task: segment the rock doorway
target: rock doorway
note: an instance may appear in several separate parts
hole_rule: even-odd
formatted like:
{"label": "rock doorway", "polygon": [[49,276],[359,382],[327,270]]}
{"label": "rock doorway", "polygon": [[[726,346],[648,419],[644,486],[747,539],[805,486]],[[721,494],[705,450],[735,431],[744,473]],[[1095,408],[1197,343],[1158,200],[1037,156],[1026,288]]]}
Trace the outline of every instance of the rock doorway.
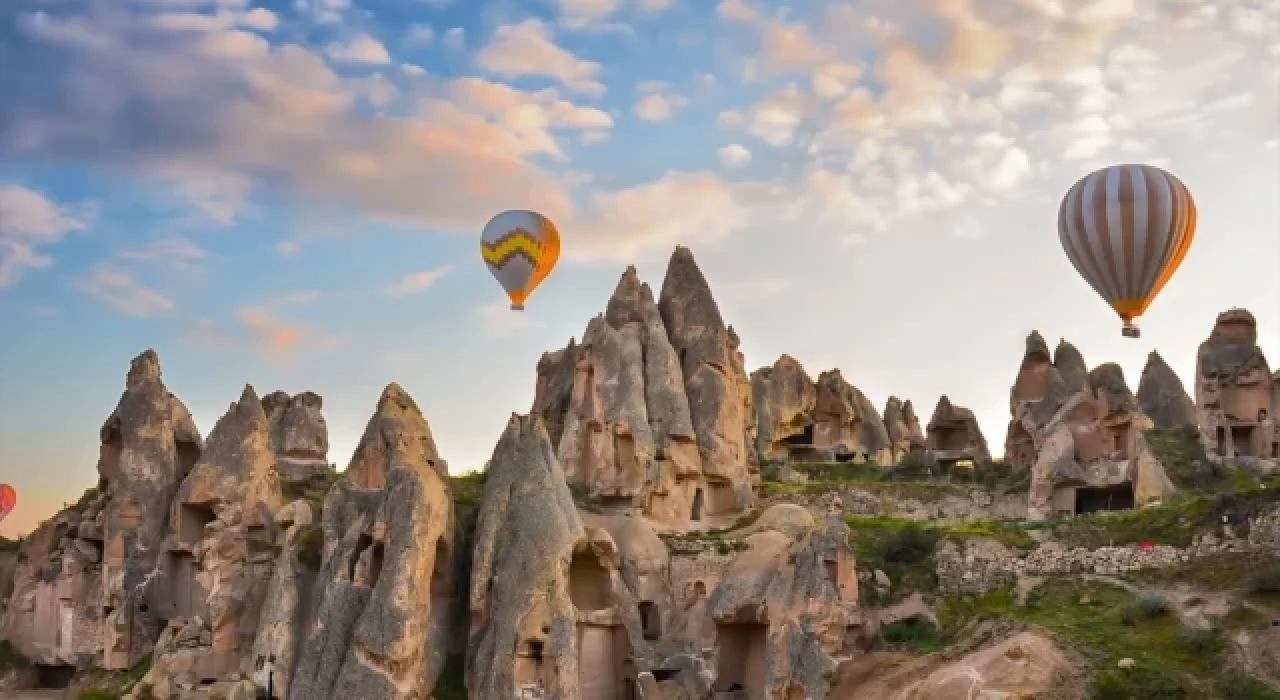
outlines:
{"label": "rock doorway", "polygon": [[448,598],[454,596],[454,582],[450,564],[450,559],[448,546],[444,538],[440,537],[436,541],[434,558],[430,583],[430,589],[432,597],[441,598]]}
{"label": "rock doorway", "polygon": [[170,551],[167,556],[167,567],[168,591],[170,618],[179,617],[190,617],[203,614],[204,594],[200,589],[196,578],[197,563],[193,554],[183,551]]}
{"label": "rock doorway", "polygon": [[41,689],[64,689],[69,688],[76,669],[69,665],[55,665],[35,664],[36,678],[36,688]]}
{"label": "rock doorway", "polygon": [[176,453],[179,471],[179,481],[185,478],[194,467],[201,454],[200,448],[196,443],[184,440],[175,442]]}
{"label": "rock doorway", "polygon": [[578,624],[579,684],[582,700],[619,700],[625,697],[628,689],[627,660],[629,656],[629,646],[626,639],[625,628],[617,626]]}
{"label": "rock doorway", "polygon": [[1216,452],[1218,456],[1225,457],[1227,453],[1227,443],[1226,445],[1227,433],[1225,427],[1220,425],[1216,429],[1215,433],[1216,443]]}
{"label": "rock doorway", "polygon": [[934,431],[936,443],[936,449],[940,451],[958,451],[965,450],[968,446],[968,437],[966,428],[962,426],[935,426]]}
{"label": "rock doorway", "polygon": [[766,650],[768,626],[763,624],[718,624],[716,636],[720,647],[717,668],[717,676],[714,688],[717,693],[731,693],[734,700],[763,700],[767,676]]}
{"label": "rock doorway", "polygon": [[1240,457],[1249,457],[1256,456],[1254,453],[1254,438],[1255,426],[1249,425],[1235,425],[1230,428],[1232,446],[1235,456]]}
{"label": "rock doorway", "polygon": [[700,521],[702,518],[704,503],[704,492],[702,488],[696,488],[691,510],[690,520],[695,521]]}
{"label": "rock doorway", "polygon": [[1127,482],[1119,485],[1100,487],[1084,487],[1076,489],[1075,515],[1082,515],[1097,512],[1128,510],[1134,508],[1135,502],[1133,485]]}
{"label": "rock doorway", "polygon": [[661,616],[655,604],[650,601],[643,601],[638,604],[638,610],[641,620],[642,633],[643,637],[646,641],[655,641],[660,639],[662,633],[661,626]]}
{"label": "rock doorway", "polygon": [[569,591],[572,604],[581,612],[592,612],[608,608],[611,587],[609,573],[590,552],[574,553],[571,562],[569,572]]}
{"label": "rock doorway", "polygon": [[178,537],[181,543],[188,546],[193,545],[203,539],[205,527],[217,518],[211,504],[184,503],[179,508],[179,533]]}
{"label": "rock doorway", "polygon": [[[123,450],[123,441],[121,431],[114,421],[109,425],[104,427],[102,432],[98,470],[100,475],[100,480],[108,483],[116,478],[119,472],[119,463]],[[105,484],[101,484],[99,490],[104,490]]]}

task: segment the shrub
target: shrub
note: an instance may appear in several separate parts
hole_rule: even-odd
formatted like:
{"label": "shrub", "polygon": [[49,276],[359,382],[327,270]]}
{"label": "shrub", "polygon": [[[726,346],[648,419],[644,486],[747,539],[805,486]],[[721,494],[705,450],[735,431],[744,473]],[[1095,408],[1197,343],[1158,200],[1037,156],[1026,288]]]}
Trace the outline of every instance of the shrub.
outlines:
{"label": "shrub", "polygon": [[881,629],[881,635],[887,645],[919,651],[926,651],[937,643],[937,627],[926,619],[916,618],[911,618],[893,623]]}
{"label": "shrub", "polygon": [[1204,658],[1216,656],[1226,648],[1226,639],[1216,630],[1208,629],[1187,629],[1182,631],[1182,640],[1188,651],[1197,656]]}
{"label": "shrub", "polygon": [[911,523],[904,526],[888,537],[882,545],[882,550],[885,561],[898,564],[909,565],[923,562],[932,556],[935,545],[935,537],[919,525]]}
{"label": "shrub", "polygon": [[1214,696],[1215,700],[1280,700],[1280,693],[1257,680],[1242,675],[1231,675],[1220,681],[1215,688]]}
{"label": "shrub", "polygon": [[1280,594],[1280,567],[1275,567],[1255,573],[1250,580],[1250,590],[1255,593],[1266,594]]}
{"label": "shrub", "polygon": [[1180,676],[1167,670],[1138,666],[1127,669],[1110,669],[1097,674],[1091,683],[1089,696],[1090,700],[1133,700],[1137,699],[1150,700],[1181,700],[1191,697],[1188,683]]}
{"label": "shrub", "polygon": [[1142,617],[1153,618],[1160,617],[1166,614],[1170,611],[1170,604],[1164,597],[1156,594],[1145,594],[1138,598],[1137,605],[1138,611]]}

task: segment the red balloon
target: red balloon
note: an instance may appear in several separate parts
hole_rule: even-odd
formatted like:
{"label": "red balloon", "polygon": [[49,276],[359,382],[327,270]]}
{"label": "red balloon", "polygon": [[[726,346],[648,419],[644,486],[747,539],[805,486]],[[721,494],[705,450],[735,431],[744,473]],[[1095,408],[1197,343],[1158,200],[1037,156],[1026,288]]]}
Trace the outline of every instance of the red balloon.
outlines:
{"label": "red balloon", "polygon": [[8,514],[14,509],[17,499],[16,491],[10,485],[6,484],[0,483],[0,521],[3,521]]}

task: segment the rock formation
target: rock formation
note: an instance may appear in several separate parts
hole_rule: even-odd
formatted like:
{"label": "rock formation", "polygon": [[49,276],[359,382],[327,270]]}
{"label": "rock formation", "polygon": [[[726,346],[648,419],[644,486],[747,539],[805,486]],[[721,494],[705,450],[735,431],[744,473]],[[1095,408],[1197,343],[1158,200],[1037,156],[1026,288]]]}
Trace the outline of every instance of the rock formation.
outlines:
{"label": "rock formation", "polygon": [[602,505],[623,511],[637,510],[657,520],[678,523],[741,510],[752,502],[756,476],[754,434],[756,421],[736,335],[724,324],[707,285],[688,250],[681,248],[671,257],[660,305],[632,266],[625,271],[603,313],[589,322],[580,345],[571,340],[566,348],[544,355],[538,364],[538,381],[532,413],[543,418],[569,483],[582,485]]}
{"label": "rock formation", "polygon": [[[623,575],[633,580],[635,588],[661,596],[652,587],[653,562],[633,565],[624,575],[617,545],[607,529],[584,527],[542,422],[537,416],[512,416],[490,462],[475,531],[469,602],[471,621],[467,658],[466,680],[469,697],[603,698],[620,696],[628,684],[634,685],[638,670],[647,670],[647,644],[637,605]],[[628,542],[628,550],[644,542]]]}
{"label": "rock formation", "polygon": [[837,368],[822,373],[817,380],[813,435],[815,445],[832,448],[837,458],[850,458],[856,462],[871,461],[885,466],[894,462],[888,431],[879,413],[863,393],[845,380]]}
{"label": "rock formation", "polygon": [[892,395],[887,401],[884,413],[884,421],[893,456],[893,462],[898,462],[908,453],[926,449],[926,439],[911,401],[903,401]]}
{"label": "rock formation", "polygon": [[281,391],[276,391],[262,398],[263,408],[270,423],[270,445],[277,458],[277,468],[281,479],[287,482],[306,482],[316,474],[327,472],[330,468],[327,457],[329,447],[327,425],[322,414],[323,402],[320,396],[312,392],[304,392],[292,397]]}
{"label": "rock formation", "polygon": [[788,355],[782,355],[772,366],[759,369],[751,374],[752,395],[757,429],[757,451],[761,459],[780,460],[790,456],[789,447],[813,446],[814,442],[813,414],[816,403],[816,387],[800,363]]}
{"label": "rock formation", "polygon": [[721,693],[739,687],[746,698],[804,697],[819,700],[826,697],[836,665],[834,658],[843,648],[847,631],[859,621],[857,579],[847,526],[834,518],[794,539],[772,529],[746,537],[748,549],[735,558],[709,599],[708,610],[715,624],[718,650],[714,690]]}
{"label": "rock formation", "polygon": [[384,699],[429,696],[443,670],[455,599],[455,518],[446,462],[439,456],[431,431],[415,402],[399,385],[387,386],[345,473],[325,498],[323,514],[324,556],[317,583],[319,604],[299,657],[288,695],[295,700],[350,698]]}
{"label": "rock formation", "polygon": [[932,417],[927,427],[926,448],[941,465],[952,464],[964,460],[972,461],[975,465],[991,461],[991,456],[986,442],[974,414],[970,409],[953,405],[947,396],[943,395],[939,400]]}
{"label": "rock formation", "polygon": [[1273,403],[1273,379],[1266,359],[1257,343],[1256,321],[1249,311],[1237,308],[1220,313],[1211,334],[1198,348],[1195,387],[1198,422],[1206,452],[1216,459],[1233,458],[1238,463],[1267,471],[1274,471],[1280,458],[1280,423],[1275,419],[1276,407]]}
{"label": "rock formation", "polygon": [[1011,419],[1005,442],[1005,461],[1016,468],[1029,469],[1035,461],[1040,445],[1043,430],[1069,397],[1088,388],[1088,371],[1082,356],[1076,348],[1062,339],[1051,358],[1046,342],[1038,332],[1034,331],[1027,338],[1024,356],[1010,394]]}
{"label": "rock formation", "polygon": [[1195,429],[1199,425],[1195,404],[1187,393],[1182,382],[1157,351],[1151,351],[1142,372],[1136,397],[1142,412],[1150,418],[1156,428],[1167,430]]}

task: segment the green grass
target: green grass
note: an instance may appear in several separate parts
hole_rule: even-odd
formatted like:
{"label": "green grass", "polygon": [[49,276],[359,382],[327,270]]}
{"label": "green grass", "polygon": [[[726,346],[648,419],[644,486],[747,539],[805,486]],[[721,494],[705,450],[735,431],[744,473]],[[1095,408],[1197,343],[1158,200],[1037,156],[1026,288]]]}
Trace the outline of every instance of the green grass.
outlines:
{"label": "green grass", "polygon": [[1119,546],[1144,542],[1181,547],[1190,545],[1195,535],[1216,530],[1221,527],[1223,515],[1229,515],[1240,524],[1280,502],[1280,489],[1249,489],[1207,494],[1178,494],[1163,504],[1134,510],[1099,513],[1065,520],[1054,521],[1042,526],[1051,530],[1055,539],[1069,545],[1093,549],[1111,545]]}
{"label": "green grass", "polygon": [[933,553],[941,536],[937,528],[926,527],[914,521],[880,518],[849,517],[846,521],[850,528],[850,542],[860,569],[864,571],[882,570],[891,580],[891,590],[884,596],[873,586],[863,586],[862,596],[869,605],[886,604],[899,600],[913,592],[933,592],[937,586],[936,568]]}
{"label": "green grass", "polygon": [[306,481],[282,481],[282,494],[286,502],[291,502],[297,500],[305,500],[312,506],[317,520],[321,517],[325,500],[334,483],[340,478],[340,474],[333,468],[318,472],[314,472]]}
{"label": "green grass", "polygon": [[1254,572],[1266,571],[1268,566],[1274,566],[1274,559],[1262,553],[1221,552],[1180,563],[1171,567],[1130,572],[1124,575],[1125,579],[1164,586],[1175,584],[1188,584],[1197,588],[1213,591],[1231,591],[1247,585]]}
{"label": "green grass", "polygon": [[[1227,639],[1219,629],[1193,630],[1183,627],[1176,616],[1169,613],[1165,603],[1139,597],[1115,586],[1063,577],[1046,582],[1029,595],[1025,606],[1018,605],[1009,586],[983,596],[953,596],[941,600],[937,608],[943,639],[953,639],[970,620],[997,618],[1043,627],[1081,654],[1088,666],[1096,671],[1089,690],[1092,700],[1175,698],[1209,700],[1222,697],[1243,698],[1270,696],[1221,695],[1223,683],[1245,688],[1254,687],[1243,681],[1222,675],[1226,662]],[[1116,663],[1125,658],[1134,659],[1135,667],[1120,670]]]}
{"label": "green grass", "polygon": [[1215,688],[1214,700],[1280,700],[1280,693],[1266,685],[1254,679],[1237,675],[1230,675],[1219,681]]}
{"label": "green grass", "polygon": [[450,487],[455,505],[468,506],[478,505],[483,494],[486,472],[471,472],[465,474],[449,477]]}
{"label": "green grass", "polygon": [[922,453],[911,453],[897,465],[887,467],[871,462],[859,464],[844,462],[792,463],[789,468],[805,475],[809,480],[801,485],[777,482],[779,466],[772,461],[763,467],[761,491],[764,496],[812,492],[824,492],[853,485],[871,491],[879,491],[896,498],[934,502],[950,495],[962,495],[976,485],[998,492],[1025,491],[1029,485],[1029,472],[1014,470],[1002,461],[987,462],[968,469],[944,470]]}
{"label": "green grass", "polygon": [[114,691],[94,689],[80,691],[77,696],[77,700],[119,700],[122,696]]}
{"label": "green grass", "polygon": [[880,630],[881,637],[890,648],[906,651],[915,654],[924,654],[936,652],[946,647],[938,633],[937,627],[931,621],[915,618],[909,618],[886,626]]}

